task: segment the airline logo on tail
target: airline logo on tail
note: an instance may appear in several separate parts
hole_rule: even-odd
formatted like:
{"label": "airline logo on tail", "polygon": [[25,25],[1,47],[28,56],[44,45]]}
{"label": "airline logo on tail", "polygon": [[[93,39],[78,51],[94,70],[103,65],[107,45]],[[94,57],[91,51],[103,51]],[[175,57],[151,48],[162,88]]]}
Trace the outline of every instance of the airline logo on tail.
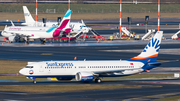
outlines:
{"label": "airline logo on tail", "polygon": [[24,13],[24,16],[30,16],[30,14],[28,13]]}
{"label": "airline logo on tail", "polygon": [[[150,50],[156,50],[156,52],[159,52],[160,45],[159,41],[160,42],[156,37],[156,39],[152,38],[152,39],[149,43],[145,48],[143,51],[143,52],[147,52],[149,48]],[[152,48],[153,49],[151,49],[151,48]]]}
{"label": "airline logo on tail", "polygon": [[71,30],[69,23],[70,25],[71,11],[72,10],[68,10],[65,15],[61,22],[59,27],[53,32],[53,37],[58,37],[59,36],[62,31],[64,35],[65,34],[66,34],[70,32]]}
{"label": "airline logo on tail", "polygon": [[148,62],[152,61],[156,61],[157,59],[158,54],[159,50],[162,37],[163,33],[162,31],[158,31],[155,35],[147,45],[141,53],[137,56],[127,60],[132,61],[140,61],[146,63],[148,60]]}
{"label": "airline logo on tail", "polygon": [[35,22],[28,9],[26,6],[23,6],[23,8],[25,19],[25,23],[35,23]]}

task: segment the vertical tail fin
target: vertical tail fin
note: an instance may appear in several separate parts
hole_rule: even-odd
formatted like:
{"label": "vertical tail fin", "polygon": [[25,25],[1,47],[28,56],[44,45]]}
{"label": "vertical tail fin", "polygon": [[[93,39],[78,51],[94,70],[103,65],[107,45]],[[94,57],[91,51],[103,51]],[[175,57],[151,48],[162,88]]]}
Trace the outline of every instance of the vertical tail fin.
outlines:
{"label": "vertical tail fin", "polygon": [[61,22],[57,29],[53,32],[53,37],[57,37],[61,34],[60,33],[66,34],[70,32],[71,31],[70,24],[71,12],[73,12],[69,9],[66,13]]}
{"label": "vertical tail fin", "polygon": [[62,20],[61,21],[60,25],[59,25],[58,29],[62,29],[61,30],[65,28],[70,28],[69,23],[70,25],[71,13],[72,11],[69,9],[66,13]]}
{"label": "vertical tail fin", "polygon": [[25,22],[28,23],[34,23],[35,22],[29,11],[26,6],[23,6],[23,9],[25,18]]}
{"label": "vertical tail fin", "polygon": [[150,62],[151,61],[155,62],[157,59],[158,54],[160,46],[161,40],[163,35],[163,31],[158,31],[151,40],[146,46],[144,49],[138,56],[128,59],[128,61],[140,61],[144,63]]}

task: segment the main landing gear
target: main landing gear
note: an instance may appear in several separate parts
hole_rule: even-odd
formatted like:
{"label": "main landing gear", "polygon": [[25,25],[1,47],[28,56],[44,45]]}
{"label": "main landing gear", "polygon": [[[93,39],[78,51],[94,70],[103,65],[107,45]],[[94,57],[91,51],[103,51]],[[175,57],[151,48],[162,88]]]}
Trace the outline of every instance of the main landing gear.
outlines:
{"label": "main landing gear", "polygon": [[36,84],[36,79],[33,79],[33,84]]}
{"label": "main landing gear", "polygon": [[100,78],[96,78],[95,81],[95,83],[101,83],[102,80]]}
{"label": "main landing gear", "polygon": [[25,37],[25,44],[28,45],[29,43],[29,37]]}
{"label": "main landing gear", "polygon": [[40,39],[41,43],[42,44],[46,44],[46,43],[45,39]]}

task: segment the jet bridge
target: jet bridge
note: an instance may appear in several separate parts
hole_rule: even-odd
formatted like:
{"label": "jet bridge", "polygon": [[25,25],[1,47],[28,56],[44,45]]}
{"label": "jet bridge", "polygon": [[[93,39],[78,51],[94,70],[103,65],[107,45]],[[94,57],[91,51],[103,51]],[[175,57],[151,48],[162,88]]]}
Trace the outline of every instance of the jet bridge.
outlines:
{"label": "jet bridge", "polygon": [[94,30],[92,29],[90,30],[94,36],[101,36]]}
{"label": "jet bridge", "polygon": [[174,34],[171,38],[175,40],[179,38],[180,36],[180,31],[178,31],[178,32]]}
{"label": "jet bridge", "polygon": [[127,27],[122,27],[121,29],[123,33],[130,37],[133,37],[133,34],[130,33],[126,28]]}
{"label": "jet bridge", "polygon": [[155,30],[156,29],[149,29],[148,32],[149,33],[147,33],[140,39],[145,40],[151,35],[154,34]]}
{"label": "jet bridge", "polygon": [[75,33],[74,37],[79,38],[80,36],[81,35],[82,35],[84,30],[79,31],[76,35]]}

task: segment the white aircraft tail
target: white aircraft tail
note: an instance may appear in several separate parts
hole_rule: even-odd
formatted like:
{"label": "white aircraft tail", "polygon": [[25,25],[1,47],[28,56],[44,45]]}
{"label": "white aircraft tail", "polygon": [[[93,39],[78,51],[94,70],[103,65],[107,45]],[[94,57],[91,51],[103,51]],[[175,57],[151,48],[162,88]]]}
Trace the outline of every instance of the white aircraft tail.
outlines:
{"label": "white aircraft tail", "polygon": [[158,31],[147,45],[141,53],[137,56],[127,60],[132,61],[140,61],[144,63],[151,62],[156,62],[160,46],[161,40],[162,40],[163,32],[164,31]]}
{"label": "white aircraft tail", "polygon": [[34,20],[26,6],[23,6],[23,9],[25,18],[25,22],[28,23],[35,23],[35,20]]}

